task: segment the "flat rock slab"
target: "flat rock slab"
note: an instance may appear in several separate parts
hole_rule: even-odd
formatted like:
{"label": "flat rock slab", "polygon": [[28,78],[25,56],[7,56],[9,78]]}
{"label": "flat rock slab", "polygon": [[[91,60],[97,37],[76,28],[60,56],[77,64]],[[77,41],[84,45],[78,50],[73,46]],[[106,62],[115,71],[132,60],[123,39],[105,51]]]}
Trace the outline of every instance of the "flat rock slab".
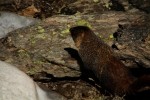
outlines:
{"label": "flat rock slab", "polygon": [[[74,45],[74,43],[70,35],[69,30],[72,26],[83,25],[90,26],[88,27],[92,28],[95,33],[107,43],[111,46],[115,44],[116,46],[123,46],[124,43],[122,43],[118,41],[114,37],[114,33],[116,33],[119,29],[118,25],[131,25],[134,20],[142,20],[146,20],[148,19],[144,19],[145,14],[141,13],[131,14],[132,13],[112,12],[106,12],[102,14],[98,14],[84,15],[78,14],[70,16],[61,15],[53,16],[49,18],[48,18],[42,22],[36,24],[36,25],[20,29],[17,30],[10,33],[6,38],[2,39],[1,38],[0,47],[0,60],[2,60],[10,63],[17,66],[19,68],[25,72],[31,75],[35,74],[38,72],[45,72],[51,74],[55,77],[63,77],[67,76],[72,77],[78,77],[81,75],[80,68],[78,61],[76,58],[71,56],[70,53],[76,57],[77,53],[72,51],[72,49],[76,49]],[[128,52],[124,52],[127,49],[120,49],[116,51],[120,58],[126,58],[128,56],[123,56],[127,54],[132,55],[133,58],[136,56],[136,61],[137,59],[141,61],[145,66],[149,67],[150,65],[150,57],[147,55],[150,55],[149,38],[148,39],[150,31],[148,29],[147,34],[148,35],[144,38],[146,42],[141,42],[141,46],[137,45],[141,49],[143,43],[146,47],[144,48],[143,53],[139,53],[137,57],[137,55],[129,54]],[[132,45],[135,47],[137,46],[133,41],[132,43],[136,45]],[[131,58],[131,62],[134,62],[135,59],[132,59]],[[130,66],[131,66],[136,63],[131,63],[130,62]],[[129,47],[130,49],[134,51],[136,49],[133,49]],[[142,21],[143,24],[147,21]],[[139,31],[140,30],[135,30],[135,32]],[[141,60],[140,59],[142,58],[146,58]],[[127,32],[129,31],[123,31],[125,32],[123,33]],[[129,44],[127,41],[126,44]],[[139,21],[140,25],[141,21]],[[116,45],[116,43],[120,44]],[[145,32],[144,30],[143,33]]]}

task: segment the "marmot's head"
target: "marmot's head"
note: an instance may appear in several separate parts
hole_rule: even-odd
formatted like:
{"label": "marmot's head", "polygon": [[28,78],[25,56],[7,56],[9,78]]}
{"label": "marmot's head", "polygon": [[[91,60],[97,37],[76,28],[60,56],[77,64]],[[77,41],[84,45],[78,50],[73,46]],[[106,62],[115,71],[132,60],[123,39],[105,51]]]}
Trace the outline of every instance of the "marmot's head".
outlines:
{"label": "marmot's head", "polygon": [[92,32],[91,29],[86,26],[78,26],[70,28],[70,32],[73,39],[77,48],[79,48],[80,44],[81,44],[83,39],[85,35],[87,35]]}

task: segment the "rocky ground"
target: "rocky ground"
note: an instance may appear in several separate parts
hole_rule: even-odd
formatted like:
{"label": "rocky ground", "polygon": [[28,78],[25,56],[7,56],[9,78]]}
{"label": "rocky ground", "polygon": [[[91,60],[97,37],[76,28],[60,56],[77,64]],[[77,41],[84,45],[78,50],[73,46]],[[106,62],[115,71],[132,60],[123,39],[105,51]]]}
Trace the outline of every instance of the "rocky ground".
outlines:
{"label": "rocky ground", "polygon": [[[150,69],[150,26],[149,3],[146,3],[146,5],[138,6],[138,2],[136,0],[132,0],[129,2],[126,0],[111,0],[113,1],[105,0],[101,1],[97,0],[45,0],[41,1],[31,0],[6,0],[0,3],[0,9],[4,11],[11,11],[20,15],[32,17],[42,19],[42,21],[34,25],[16,30],[10,33],[6,38],[0,39],[0,59],[16,66],[32,77],[37,83],[41,85],[56,91],[65,96],[69,99],[76,100],[120,100],[127,99],[125,100],[137,99],[141,100],[143,93],[139,94],[132,97],[123,97],[113,96],[107,91],[103,90],[99,85],[95,83],[93,79],[86,77],[81,77],[82,73],[80,70],[81,65],[81,61],[75,47],[69,32],[70,28],[77,25],[84,25],[88,26],[93,29],[94,32],[110,46],[113,48],[116,55],[127,67],[130,67],[132,72],[138,77],[143,74],[149,74],[150,72],[149,67]],[[148,93],[144,93],[144,97]]]}

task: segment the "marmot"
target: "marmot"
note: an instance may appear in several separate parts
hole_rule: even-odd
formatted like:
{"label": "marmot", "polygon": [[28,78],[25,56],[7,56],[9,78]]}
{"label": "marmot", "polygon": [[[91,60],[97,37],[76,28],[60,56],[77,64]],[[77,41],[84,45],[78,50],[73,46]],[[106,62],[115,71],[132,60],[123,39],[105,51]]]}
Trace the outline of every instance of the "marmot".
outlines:
{"label": "marmot", "polygon": [[[94,33],[91,29],[85,26],[78,26],[71,28],[70,31],[72,37],[78,50],[78,52],[83,62],[85,68],[92,71],[96,77],[97,77],[100,84],[100,86],[101,86],[113,94],[120,95],[124,95],[129,93],[134,92],[134,89],[131,87],[134,82],[137,82],[137,78],[136,78],[132,75],[127,67],[116,57],[115,56],[113,50],[97,36]],[[135,88],[137,88],[136,86]]]}
{"label": "marmot", "polygon": [[39,87],[30,77],[20,70],[16,68],[16,67],[4,62],[0,61],[0,100],[67,100],[66,98],[59,94],[54,92],[55,91],[46,91]]}

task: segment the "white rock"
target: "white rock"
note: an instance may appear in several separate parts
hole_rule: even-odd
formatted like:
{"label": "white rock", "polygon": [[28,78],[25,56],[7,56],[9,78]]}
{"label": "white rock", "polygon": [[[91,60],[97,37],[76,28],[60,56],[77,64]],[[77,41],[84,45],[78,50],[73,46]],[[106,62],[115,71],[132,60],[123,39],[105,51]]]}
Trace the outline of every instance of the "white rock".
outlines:
{"label": "white rock", "polygon": [[19,28],[25,27],[33,24],[39,20],[32,18],[30,18],[18,15],[13,13],[7,12],[0,12],[0,38],[1,38],[5,37],[8,33]]}
{"label": "white rock", "polygon": [[67,100],[62,96],[53,91],[49,91],[47,92],[42,89],[27,75],[23,72],[17,68],[7,63],[0,61],[0,100]]}

